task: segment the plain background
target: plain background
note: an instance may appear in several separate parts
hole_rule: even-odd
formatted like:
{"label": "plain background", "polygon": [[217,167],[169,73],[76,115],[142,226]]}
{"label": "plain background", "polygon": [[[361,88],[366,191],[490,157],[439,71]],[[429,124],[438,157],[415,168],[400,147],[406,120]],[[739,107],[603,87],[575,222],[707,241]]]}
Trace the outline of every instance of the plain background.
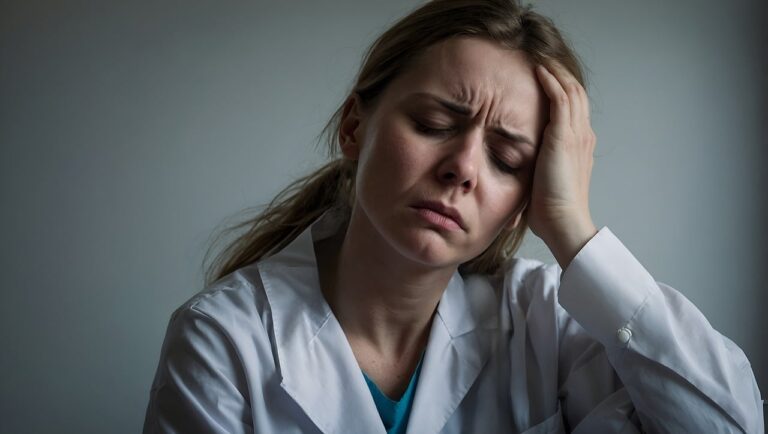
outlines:
{"label": "plain background", "polygon": [[[201,263],[213,230],[246,207],[263,204],[290,181],[317,166],[324,157],[314,146],[314,139],[349,89],[366,46],[391,23],[420,2],[361,0],[266,2],[183,0],[20,1],[0,2],[0,179],[2,258],[0,432],[134,433],[140,431],[164,333],[171,311],[203,287]],[[751,360],[764,396],[768,389],[766,240],[766,120],[765,2],[696,0],[630,2],[618,0],[543,0],[535,5],[561,27],[588,66],[594,125],[598,138],[591,194],[592,215],[598,226],[608,225],[657,279],[673,286],[694,302],[717,329],[740,345]],[[530,234],[520,255],[553,261],[544,245]]]}

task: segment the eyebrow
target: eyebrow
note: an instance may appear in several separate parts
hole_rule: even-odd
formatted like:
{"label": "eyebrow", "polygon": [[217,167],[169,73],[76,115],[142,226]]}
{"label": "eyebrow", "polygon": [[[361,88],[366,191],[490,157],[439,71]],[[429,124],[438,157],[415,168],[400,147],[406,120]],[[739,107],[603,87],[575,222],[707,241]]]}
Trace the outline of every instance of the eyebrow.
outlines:
{"label": "eyebrow", "polygon": [[[449,110],[464,117],[469,117],[473,110],[469,107],[453,101],[447,100],[427,92],[417,92],[412,95],[414,96],[425,97],[434,100]],[[536,145],[531,139],[524,135],[512,132],[500,127],[494,127],[492,131],[509,140],[525,143],[531,146],[535,149]]]}

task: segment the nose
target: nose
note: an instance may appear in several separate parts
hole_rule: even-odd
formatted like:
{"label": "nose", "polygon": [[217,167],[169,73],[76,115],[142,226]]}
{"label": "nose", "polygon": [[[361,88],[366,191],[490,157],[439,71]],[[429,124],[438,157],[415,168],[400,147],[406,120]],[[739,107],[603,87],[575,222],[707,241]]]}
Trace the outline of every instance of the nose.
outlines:
{"label": "nose", "polygon": [[446,148],[446,154],[442,159],[438,167],[438,178],[443,184],[459,187],[465,192],[470,191],[476,187],[478,179],[479,170],[482,163],[482,156],[483,140],[482,131],[472,129],[453,137],[452,141]]}

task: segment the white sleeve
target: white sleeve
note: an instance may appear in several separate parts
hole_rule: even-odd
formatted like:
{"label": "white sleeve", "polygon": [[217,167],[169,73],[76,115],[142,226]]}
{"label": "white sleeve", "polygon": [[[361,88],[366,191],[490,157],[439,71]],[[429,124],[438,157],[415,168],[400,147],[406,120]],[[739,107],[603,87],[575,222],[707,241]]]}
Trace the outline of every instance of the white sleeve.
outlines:
{"label": "white sleeve", "polygon": [[[601,432],[611,420],[623,420],[627,426],[614,426],[619,432],[676,433],[764,433],[761,398],[749,361],[738,346],[715,330],[699,310],[679,292],[653,278],[608,228],[602,228],[579,252],[562,274],[558,295],[559,303],[578,324],[566,321],[560,340],[569,360],[561,364],[569,366],[563,383],[570,386],[564,398],[565,414],[574,433]],[[595,371],[605,368],[599,358],[587,353],[602,353],[601,347],[619,379]],[[584,331],[600,345],[582,337]]]}
{"label": "white sleeve", "polygon": [[143,432],[149,433],[252,433],[250,408],[245,387],[246,381],[238,356],[226,334],[214,319],[193,307],[183,307],[172,314],[163,345],[159,363],[150,394]]}

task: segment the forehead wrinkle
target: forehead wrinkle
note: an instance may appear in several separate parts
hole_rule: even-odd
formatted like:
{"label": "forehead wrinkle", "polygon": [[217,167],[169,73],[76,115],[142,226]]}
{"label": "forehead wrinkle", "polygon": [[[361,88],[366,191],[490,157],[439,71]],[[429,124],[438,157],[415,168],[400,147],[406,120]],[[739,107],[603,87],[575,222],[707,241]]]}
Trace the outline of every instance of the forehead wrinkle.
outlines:
{"label": "forehead wrinkle", "polygon": [[[527,125],[533,120],[529,112],[537,98],[528,91],[527,82],[532,81],[536,86],[537,82],[531,70],[527,77],[516,75],[527,71],[516,62],[510,63],[509,53],[490,53],[490,57],[474,59],[473,55],[478,53],[464,46],[443,43],[430,47],[430,55],[421,58],[420,67],[421,77],[427,81],[438,77],[437,86],[430,86],[445,98],[470,109],[471,117],[483,123],[495,128],[503,128],[511,132],[525,135],[538,142],[539,131],[538,125]],[[515,75],[515,81],[510,81],[509,74]],[[517,59],[527,63],[528,59]],[[538,91],[537,86],[532,92]]]}
{"label": "forehead wrinkle", "polygon": [[472,108],[474,113],[475,103],[475,93],[472,91],[470,86],[466,86],[461,83],[453,83],[449,88],[449,94],[452,99],[456,102],[460,104],[468,106]]}
{"label": "forehead wrinkle", "polygon": [[[488,107],[485,111],[484,120],[490,126],[503,128],[513,132],[524,133],[521,129],[520,122],[521,121],[519,112],[521,108],[510,107],[504,112],[496,113],[497,108],[501,107],[502,97],[497,95],[504,92],[503,87],[497,85],[486,102]],[[472,111],[472,117],[475,118],[482,111],[482,107],[478,107],[484,97],[479,96],[486,93],[475,89],[475,87],[460,82],[456,82],[448,86],[449,90],[448,94],[453,102],[470,107]]]}
{"label": "forehead wrinkle", "polygon": [[470,85],[461,82],[457,82],[447,86],[449,90],[448,95],[452,98],[453,102],[469,107],[472,111],[472,117],[475,117],[483,107],[483,100],[487,98],[482,95],[487,93],[475,86]]}
{"label": "forehead wrinkle", "polygon": [[456,41],[448,40],[431,47],[428,51],[435,57],[436,62],[430,64],[426,58],[422,58],[422,64],[427,70],[436,71],[432,68],[437,67],[438,75],[445,71],[452,71],[452,73],[442,76],[443,85],[448,94],[456,102],[471,108],[473,112],[473,117],[483,108],[488,98],[497,99],[499,95],[510,89],[504,85],[505,78],[500,79],[498,70],[488,70],[487,65],[474,65],[467,57],[466,50],[460,52],[455,45]]}

